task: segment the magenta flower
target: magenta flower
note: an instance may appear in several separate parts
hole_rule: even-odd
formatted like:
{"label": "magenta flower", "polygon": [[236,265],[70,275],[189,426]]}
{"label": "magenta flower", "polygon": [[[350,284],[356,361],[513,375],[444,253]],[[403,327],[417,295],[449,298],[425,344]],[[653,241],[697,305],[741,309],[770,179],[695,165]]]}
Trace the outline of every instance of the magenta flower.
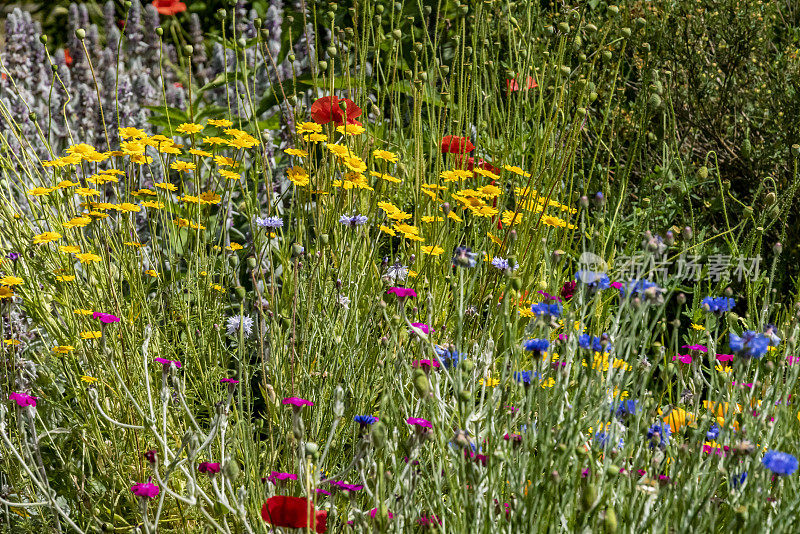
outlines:
{"label": "magenta flower", "polygon": [[18,406],[23,407],[29,406],[36,407],[36,403],[37,397],[36,397],[22,393],[12,392],[9,396],[9,400],[15,401]]}
{"label": "magenta flower", "polygon": [[708,350],[706,346],[697,344],[693,344],[695,345],[684,345],[680,348],[687,348],[691,350],[702,352],[707,352]]}
{"label": "magenta flower", "polygon": [[[369,513],[370,516],[373,520],[376,516],[378,511],[377,508],[373,508]],[[392,519],[394,517],[392,513],[392,512],[387,510],[388,515],[389,519]]]}
{"label": "magenta flower", "polygon": [[332,486],[342,490],[353,491],[359,491],[363,489],[363,485],[351,484],[341,481],[335,480],[331,480],[327,482]]}
{"label": "magenta flower", "polygon": [[172,363],[177,368],[181,368],[181,362],[176,360],[170,360],[158,357],[154,358],[154,362],[159,363],[163,365],[165,371],[167,371]]}
{"label": "magenta flower", "polygon": [[222,378],[221,380],[220,378],[220,383],[227,384],[230,386],[233,386],[239,384],[239,381],[231,378]]}
{"label": "magenta flower", "polygon": [[304,406],[312,406],[315,404],[310,401],[296,397],[289,397],[283,399],[282,403],[285,405],[292,405],[298,408],[302,408]]}
{"label": "magenta flower", "polygon": [[419,428],[432,428],[432,423],[426,419],[420,418],[408,418],[406,422],[410,425],[415,426]]}
{"label": "magenta flower", "polygon": [[399,287],[392,287],[386,292],[389,294],[395,294],[398,299],[402,300],[409,297],[417,297],[415,290],[411,288]]}
{"label": "magenta flower", "polygon": [[414,360],[412,363],[412,367],[416,368],[419,367],[428,372],[431,368],[438,368],[442,366],[438,361],[426,359],[422,359],[420,360]]}
{"label": "magenta flower", "polygon": [[513,433],[506,433],[504,436],[504,440],[509,441],[517,442],[521,442],[523,438],[523,436],[519,434]]}
{"label": "magenta flower", "polygon": [[424,527],[427,526],[439,526],[441,523],[440,519],[434,515],[429,516],[421,515],[417,520],[416,524]]}
{"label": "magenta flower", "polygon": [[270,475],[266,479],[274,484],[285,481],[290,480],[297,481],[299,477],[295,474],[272,471]]}
{"label": "magenta flower", "polygon": [[683,355],[673,356],[673,361],[677,360],[684,364],[690,364],[692,361],[692,356],[689,354],[685,354],[687,355]]}
{"label": "magenta flower", "polygon": [[430,326],[424,323],[410,323],[413,327],[417,328],[427,335],[431,332],[435,332],[435,329],[431,328]]}
{"label": "magenta flower", "polygon": [[149,450],[142,454],[148,462],[151,463],[155,463],[156,459],[156,451],[154,450]]}
{"label": "magenta flower", "polygon": [[212,475],[219,473],[221,468],[219,463],[205,462],[201,462],[198,466],[198,471],[201,473],[206,473]]}
{"label": "magenta flower", "polygon": [[120,322],[120,318],[112,314],[105,313],[99,312],[93,312],[93,318],[98,319],[104,324]]}
{"label": "magenta flower", "polygon": [[734,357],[734,355],[730,354],[716,354],[716,359],[722,362],[724,362],[733,361]]}
{"label": "magenta flower", "polygon": [[619,282],[612,282],[611,284],[610,282],[610,287],[612,287],[619,290],[619,289],[623,287],[623,284]]}
{"label": "magenta flower", "polygon": [[559,302],[562,302],[562,299],[558,297],[541,290],[540,289],[537,293],[543,296],[545,300],[551,300]]}
{"label": "magenta flower", "polygon": [[145,483],[140,483],[136,484],[131,487],[131,491],[137,496],[144,499],[149,499],[154,497],[158,495],[160,491],[158,486],[149,482]]}

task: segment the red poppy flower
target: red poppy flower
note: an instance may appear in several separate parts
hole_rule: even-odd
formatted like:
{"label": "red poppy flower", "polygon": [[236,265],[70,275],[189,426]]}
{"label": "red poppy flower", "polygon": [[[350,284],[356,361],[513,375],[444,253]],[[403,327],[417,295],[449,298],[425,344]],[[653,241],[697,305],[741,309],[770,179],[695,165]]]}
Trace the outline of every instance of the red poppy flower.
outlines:
{"label": "red poppy flower", "polygon": [[152,4],[157,10],[160,15],[171,16],[187,10],[186,4],[177,0],[153,0]]}
{"label": "red poppy flower", "polygon": [[[355,119],[362,114],[362,110],[351,100],[346,98],[340,100],[337,96],[326,96],[315,101],[312,105],[310,110],[312,118],[317,124],[327,124],[331,122],[338,126],[345,124],[343,123],[362,125]],[[344,111],[340,108],[343,103]]]}
{"label": "red poppy flower", "polygon": [[[519,82],[515,79],[506,79],[507,87],[508,92],[516,92],[520,90]],[[539,86],[532,76],[528,76],[526,80],[525,86],[525,90],[533,89]]]}
{"label": "red poppy flower", "polygon": [[262,518],[267,522],[277,527],[304,528],[308,527],[308,517],[314,517],[316,533],[321,534],[327,530],[327,511],[314,511],[314,503],[304,498],[288,496],[275,496],[270,498],[263,504],[261,512]]}
{"label": "red poppy flower", "polygon": [[73,61],[73,59],[70,53],[66,48],[64,51],[64,55],[65,63],[68,67],[72,65]]}
{"label": "red poppy flower", "polygon": [[459,137],[448,135],[443,138],[441,144],[441,152],[443,153],[463,154],[471,152],[476,148],[467,137]]}

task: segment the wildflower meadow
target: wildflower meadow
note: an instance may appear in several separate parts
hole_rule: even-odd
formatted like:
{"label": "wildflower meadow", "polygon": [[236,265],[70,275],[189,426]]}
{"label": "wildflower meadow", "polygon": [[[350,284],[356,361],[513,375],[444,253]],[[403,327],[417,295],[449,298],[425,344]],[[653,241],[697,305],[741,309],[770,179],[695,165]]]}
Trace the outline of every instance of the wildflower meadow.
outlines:
{"label": "wildflower meadow", "polygon": [[800,14],[796,3],[784,0],[434,0],[127,0],[51,1],[0,4],[0,390],[0,530],[11,533],[583,532],[798,532],[793,518],[800,510],[800,406],[795,400],[800,372],[800,331],[798,202]]}

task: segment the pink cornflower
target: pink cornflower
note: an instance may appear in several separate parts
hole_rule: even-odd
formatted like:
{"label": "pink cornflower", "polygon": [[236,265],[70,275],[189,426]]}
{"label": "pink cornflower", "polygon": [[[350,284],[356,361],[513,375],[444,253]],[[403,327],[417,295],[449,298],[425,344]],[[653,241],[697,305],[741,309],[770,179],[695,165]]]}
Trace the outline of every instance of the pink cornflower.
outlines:
{"label": "pink cornflower", "polygon": [[432,423],[426,419],[420,418],[408,418],[407,421],[408,424],[420,428],[432,428]]}
{"label": "pink cornflower", "polygon": [[29,406],[36,407],[37,402],[37,397],[36,397],[22,393],[12,392],[9,396],[9,400],[15,401],[17,405],[21,407],[25,407]]}
{"label": "pink cornflower", "polygon": [[395,294],[398,299],[402,300],[409,297],[417,297],[415,290],[411,288],[401,287],[392,287],[386,292],[389,294]]}
{"label": "pink cornflower", "polygon": [[201,473],[206,473],[210,475],[214,474],[219,473],[221,468],[219,463],[205,462],[201,462],[198,467],[198,471]]}
{"label": "pink cornflower", "polygon": [[310,401],[296,397],[283,398],[282,403],[285,405],[293,405],[294,407],[301,408],[304,406],[312,406],[315,404]]}
{"label": "pink cornflower", "polygon": [[136,484],[131,487],[131,491],[137,496],[144,499],[149,499],[154,497],[158,495],[160,491],[158,486],[149,482],[145,483],[140,483]]}

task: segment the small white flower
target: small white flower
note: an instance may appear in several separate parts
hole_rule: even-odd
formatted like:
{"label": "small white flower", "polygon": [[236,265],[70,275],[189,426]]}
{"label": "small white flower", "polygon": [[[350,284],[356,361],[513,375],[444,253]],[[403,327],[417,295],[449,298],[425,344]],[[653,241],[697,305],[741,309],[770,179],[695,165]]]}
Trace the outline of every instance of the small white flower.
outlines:
{"label": "small white flower", "polygon": [[243,329],[244,337],[247,338],[252,334],[254,320],[248,316],[241,317],[236,315],[228,318],[226,322],[227,335],[233,337],[237,337],[240,329]]}

